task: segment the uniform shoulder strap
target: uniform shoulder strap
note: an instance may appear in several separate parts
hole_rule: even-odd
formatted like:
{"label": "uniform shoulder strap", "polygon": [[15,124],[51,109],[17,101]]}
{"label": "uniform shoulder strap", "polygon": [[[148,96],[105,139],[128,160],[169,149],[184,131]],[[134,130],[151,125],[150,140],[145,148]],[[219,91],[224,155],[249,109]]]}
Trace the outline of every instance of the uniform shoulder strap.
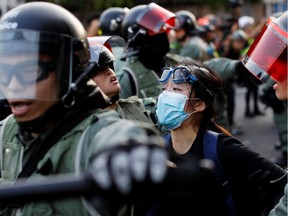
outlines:
{"label": "uniform shoulder strap", "polygon": [[131,69],[127,67],[125,67],[124,66],[123,71],[127,72],[130,82],[133,94],[134,95],[139,95],[138,88],[139,90],[138,85],[137,79],[135,75]]}
{"label": "uniform shoulder strap", "polygon": [[3,120],[2,121],[0,124],[1,124],[0,131],[0,177],[1,175],[1,171],[3,166],[2,164],[3,152],[2,147],[3,149],[3,140],[4,132],[6,125],[11,117],[12,117],[12,114],[11,114],[8,116]]}
{"label": "uniform shoulder strap", "polygon": [[232,195],[230,190],[230,186],[229,182],[226,177],[223,169],[221,165],[218,157],[217,148],[218,139],[219,133],[214,132],[208,129],[205,133],[203,141],[203,148],[204,158],[209,159],[213,161],[215,165],[214,171],[213,173],[216,180],[220,185],[222,185],[225,190],[226,194],[226,203],[228,207],[231,216],[235,215],[234,203],[233,205]]}

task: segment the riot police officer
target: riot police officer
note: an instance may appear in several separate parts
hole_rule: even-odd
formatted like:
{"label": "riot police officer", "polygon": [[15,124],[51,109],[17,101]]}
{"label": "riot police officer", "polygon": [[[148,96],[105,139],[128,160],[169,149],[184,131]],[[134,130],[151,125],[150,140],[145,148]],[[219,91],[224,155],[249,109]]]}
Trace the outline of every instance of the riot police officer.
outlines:
{"label": "riot police officer", "polygon": [[195,60],[200,61],[205,61],[211,59],[213,56],[213,51],[211,57],[211,47],[208,41],[205,41],[203,36],[206,35],[208,28],[207,29],[203,26],[200,26],[194,14],[187,10],[181,10],[175,13],[178,24],[175,30],[175,36],[176,40],[180,46],[179,45],[178,51],[179,49],[179,55],[183,56],[187,56]]}
{"label": "riot police officer", "polygon": [[[157,149],[157,166],[161,172],[156,175],[149,175],[153,180],[160,181],[164,178],[166,167],[165,153],[155,145],[141,145],[153,143],[148,135],[156,134],[149,127],[145,129],[127,120],[120,120],[116,111],[101,111],[96,108],[105,106],[106,101],[95,85],[90,85],[88,81],[99,67],[96,63],[90,62],[89,47],[85,30],[78,19],[65,9],[52,3],[40,2],[33,2],[20,5],[6,13],[0,20],[0,98],[8,101],[12,114],[1,122],[0,133],[1,151],[1,185],[10,184],[28,179],[44,179],[48,177],[65,173],[79,174],[92,163],[94,168],[95,182],[100,187],[107,190],[113,188],[121,194],[128,194],[132,189],[132,182],[136,176],[132,176],[140,171],[129,164],[138,164],[131,161],[139,157],[128,157],[138,146],[150,153]],[[88,207],[86,199],[77,197],[58,201],[47,200],[40,202],[34,202],[22,204],[15,203],[6,207],[1,206],[1,215],[87,215],[92,210]],[[122,205],[122,199],[115,202],[96,202],[94,210],[99,213],[108,212],[112,215],[116,215]],[[113,146],[118,146],[108,158],[98,152]],[[143,167],[147,172],[151,171],[149,163],[152,158],[144,155]],[[106,173],[99,174],[101,170],[106,170]],[[127,144],[122,149],[120,144]]]}
{"label": "riot police officer", "polygon": [[175,14],[154,3],[151,3],[147,5],[139,5],[132,8],[130,10],[126,15],[122,23],[123,36],[127,41],[127,46],[123,56],[125,62],[120,70],[115,71],[121,86],[121,98],[126,98],[130,96],[135,95],[141,98],[146,97],[157,97],[161,91],[161,87],[158,80],[161,70],[164,66],[173,66],[179,62],[172,58],[168,55],[169,49],[168,33],[175,25]]}
{"label": "riot police officer", "polygon": [[[245,66],[259,83],[266,83],[272,79],[274,82],[273,89],[275,90],[275,94],[278,99],[287,102],[287,56],[287,31],[288,11],[285,11],[282,15],[276,18],[271,16],[263,27],[260,33],[255,40],[242,61]],[[280,200],[273,210],[270,212],[269,216],[287,215],[287,201],[288,185],[286,184],[284,196]],[[287,146],[286,148],[286,156],[284,151],[283,154],[286,158],[286,166],[287,164]],[[287,132],[287,123],[286,126],[286,134]]]}
{"label": "riot police officer", "polygon": [[117,50],[125,44],[124,39],[118,36],[99,36],[88,38],[89,44],[90,45],[91,61],[97,62],[100,68],[92,78],[92,79],[96,84],[109,98],[110,105],[106,109],[116,110],[122,118],[126,119],[130,119],[138,122],[145,125],[148,124],[153,126],[157,123],[156,118],[156,99],[152,98],[139,98],[136,96],[132,96],[126,99],[120,99],[121,87],[116,76],[114,66],[117,61],[120,61],[112,53],[115,49]]}
{"label": "riot police officer", "polygon": [[[260,34],[255,40],[248,52],[245,56],[243,60],[245,67],[253,73],[254,77],[260,80],[264,81],[265,84],[272,86],[271,83],[278,82],[285,83],[280,86],[286,86],[285,81],[287,77],[287,20],[288,12],[287,11],[277,18],[273,17],[269,18],[267,22],[262,29]],[[280,165],[286,167],[287,165],[287,118],[284,117],[287,110],[282,110],[281,105],[278,114],[276,111],[274,118],[277,123],[277,128],[281,138],[282,144],[281,148],[282,150],[280,158],[276,160]],[[283,103],[287,103],[287,91],[280,89],[278,94],[278,89],[274,86],[272,87],[276,90],[275,94],[278,99],[284,101]],[[274,100],[273,103],[275,107],[273,108],[279,109],[277,106],[277,101]],[[271,82],[271,77],[274,82]]]}

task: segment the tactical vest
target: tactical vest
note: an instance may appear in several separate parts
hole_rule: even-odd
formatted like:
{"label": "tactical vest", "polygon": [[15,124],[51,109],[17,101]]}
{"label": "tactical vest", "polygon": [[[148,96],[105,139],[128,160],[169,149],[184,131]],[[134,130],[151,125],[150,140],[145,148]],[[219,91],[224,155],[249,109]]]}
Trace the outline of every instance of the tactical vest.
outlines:
{"label": "tactical vest", "polygon": [[122,118],[127,119],[133,120],[138,122],[147,124],[154,125],[153,121],[152,120],[149,115],[149,114],[144,105],[142,100],[139,98],[135,96],[133,96],[126,99],[120,99],[116,108],[116,110],[120,115]]}
{"label": "tactical vest", "polygon": [[[131,85],[132,90],[132,94],[129,96],[137,96],[141,98],[150,97],[155,97],[156,99],[161,92],[161,86],[158,82],[159,77],[158,76],[154,71],[147,68],[141,63],[139,59],[132,57],[133,58],[129,58],[126,60],[126,64],[118,73],[116,70],[116,74],[120,82],[120,85],[123,86],[127,85]],[[126,74],[124,73],[128,74],[130,80],[126,80],[125,82],[131,82],[129,83],[123,83],[121,77],[121,75]]]}
{"label": "tactical vest", "polygon": [[[92,149],[95,151],[99,146],[92,142],[87,142],[87,139],[91,139],[95,135],[95,131],[99,130],[105,126],[113,124],[119,118],[118,113],[111,111],[103,111],[103,112],[90,115],[82,121],[67,133],[62,136],[48,151],[42,160],[37,164],[37,170],[30,176],[34,179],[42,179],[55,174],[80,173],[87,167],[89,155],[93,153]],[[1,174],[0,185],[13,184],[22,168],[23,155],[27,154],[32,155],[29,152],[29,148],[24,150],[24,146],[15,135],[18,131],[18,127],[16,121],[12,115],[10,115],[4,125],[3,120],[0,130],[0,134],[2,134],[0,145],[2,154],[0,154],[1,164]],[[56,211],[59,215],[88,215],[87,209],[84,208],[81,198],[77,197],[78,198],[68,198],[62,201],[47,201],[25,204],[20,214],[19,209],[8,208],[0,210],[0,215],[5,216],[24,215],[54,215]],[[41,141],[36,139],[34,144],[41,144]],[[103,117],[103,121],[99,121],[97,120]],[[104,133],[103,136],[108,139]],[[108,142],[104,144],[109,146]],[[88,129],[93,128],[93,131]]]}

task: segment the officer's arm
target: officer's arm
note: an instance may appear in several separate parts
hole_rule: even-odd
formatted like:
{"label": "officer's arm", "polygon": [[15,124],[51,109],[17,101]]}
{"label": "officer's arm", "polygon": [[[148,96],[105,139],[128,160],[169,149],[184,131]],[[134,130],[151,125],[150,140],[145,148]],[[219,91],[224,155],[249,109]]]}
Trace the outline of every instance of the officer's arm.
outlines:
{"label": "officer's arm", "polygon": [[202,63],[217,72],[224,80],[228,80],[238,75],[237,74],[236,66],[239,61],[237,60],[232,60],[228,58],[222,57],[218,57],[220,58],[214,58],[210,60],[208,60]]}
{"label": "officer's arm", "polygon": [[201,57],[200,50],[198,46],[191,44],[188,45],[182,48],[181,52],[180,50],[180,55],[182,56],[186,56],[192,58],[194,60],[199,60]]}

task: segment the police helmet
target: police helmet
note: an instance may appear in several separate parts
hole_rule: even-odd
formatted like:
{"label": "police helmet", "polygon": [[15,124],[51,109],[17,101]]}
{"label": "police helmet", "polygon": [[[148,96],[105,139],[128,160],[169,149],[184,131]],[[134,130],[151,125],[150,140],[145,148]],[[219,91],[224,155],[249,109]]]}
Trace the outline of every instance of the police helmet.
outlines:
{"label": "police helmet", "polygon": [[237,30],[232,33],[232,40],[235,41],[235,40],[239,41],[243,41],[247,42],[248,38],[248,36],[246,32],[240,29]]}
{"label": "police helmet", "polygon": [[229,6],[234,7],[238,7],[243,5],[243,0],[229,0],[228,4],[229,2]]}
{"label": "police helmet", "polygon": [[106,47],[100,44],[92,42],[94,37],[89,37],[88,39],[90,47],[90,51],[91,59],[92,62],[96,62],[99,66],[101,68],[108,66],[112,69],[114,70],[113,62],[115,61],[115,58],[110,50]]}
{"label": "police helmet", "polygon": [[186,32],[186,34],[191,36],[194,35],[199,32],[204,32],[204,29],[198,25],[198,23],[195,15],[191,12],[187,10],[181,10],[175,13],[176,17],[176,30],[179,29],[184,29]]}
{"label": "police helmet", "polygon": [[[65,9],[53,3],[41,2],[33,2],[20,5],[12,9],[2,16],[0,20],[0,84],[2,93],[0,99],[11,98],[18,98],[44,100],[48,100],[52,98],[37,98],[37,87],[36,83],[48,77],[49,72],[55,71],[58,83],[59,93],[58,98],[60,98],[68,92],[71,84],[81,75],[88,64],[90,58],[89,51],[89,47],[85,30],[80,21],[71,13]],[[29,93],[25,92],[25,94],[20,91],[12,95],[7,96],[6,92],[12,77],[17,77],[19,82],[24,86],[34,87],[34,90]],[[32,61],[19,62],[17,58],[18,55],[27,56],[32,56]],[[41,55],[48,54],[52,59],[47,63],[41,62]],[[8,59],[11,64],[7,65],[4,59]],[[57,86],[50,86],[51,89]]]}
{"label": "police helmet", "polygon": [[[91,61],[97,63],[100,69],[107,66],[114,70],[114,63],[116,60],[115,55],[116,55],[117,58],[121,56],[124,48],[126,44],[123,38],[119,36],[114,35],[112,36],[102,36],[88,37],[89,47],[90,45],[90,51]],[[120,48],[121,52],[122,53],[118,53]],[[114,55],[115,52],[116,54]]]}
{"label": "police helmet", "polygon": [[200,26],[202,27],[205,33],[211,31],[215,31],[215,29],[216,29],[214,24],[206,17],[202,17],[197,20],[197,21],[199,25]]}
{"label": "police helmet", "polygon": [[151,3],[147,5],[139,5],[132,8],[130,10],[125,17],[122,23],[122,31],[124,39],[131,38],[140,33],[146,35],[153,35],[161,33],[170,31],[171,29],[175,27],[175,14],[158,5],[155,3]]}
{"label": "police helmet", "polygon": [[238,24],[240,29],[244,29],[250,26],[254,25],[255,21],[255,20],[252,16],[248,16],[244,15],[246,16],[241,16],[238,20]]}
{"label": "police helmet", "polygon": [[126,7],[124,8],[118,7],[112,7],[103,11],[100,16],[99,23],[99,35],[121,35],[121,24],[125,16],[128,12],[130,10]]}

